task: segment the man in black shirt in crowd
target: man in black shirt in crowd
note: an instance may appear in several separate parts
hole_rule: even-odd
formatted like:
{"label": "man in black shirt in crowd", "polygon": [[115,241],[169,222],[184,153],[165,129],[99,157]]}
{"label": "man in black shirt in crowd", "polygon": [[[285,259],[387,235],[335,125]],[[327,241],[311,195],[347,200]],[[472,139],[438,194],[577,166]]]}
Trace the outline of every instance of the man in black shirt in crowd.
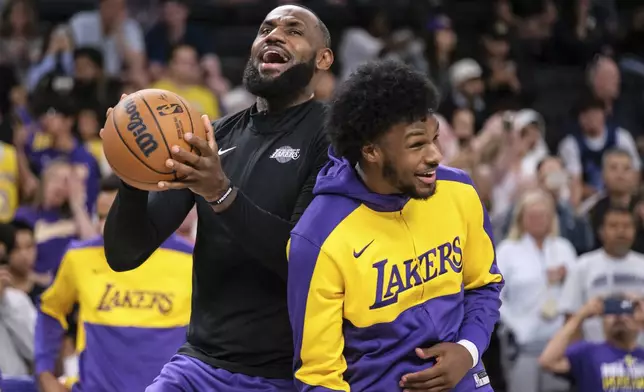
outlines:
{"label": "man in black shirt in crowd", "polygon": [[173,146],[173,159],[166,163],[187,180],[158,184],[162,192],[151,194],[123,184],[108,217],[105,228],[105,251],[108,262],[115,271],[127,271],[138,267],[178,227],[195,203],[198,211],[198,228],[194,256],[192,315],[186,343],[165,367],[147,391],[192,391],[241,392],[255,390],[282,392],[295,390],[292,380],[293,348],[286,301],[287,258],[286,246],[290,231],[311,200],[316,177],[327,158],[327,144],[322,128],[324,111],[322,104],[313,100],[313,75],[329,69],[333,61],[328,30],[315,14],[301,6],[281,6],[269,13],[258,31],[244,75],[244,82],[248,90],[259,98],[251,108],[217,121],[213,124],[204,116],[209,136],[207,140],[186,136],[186,140],[200,152],[200,156]]}

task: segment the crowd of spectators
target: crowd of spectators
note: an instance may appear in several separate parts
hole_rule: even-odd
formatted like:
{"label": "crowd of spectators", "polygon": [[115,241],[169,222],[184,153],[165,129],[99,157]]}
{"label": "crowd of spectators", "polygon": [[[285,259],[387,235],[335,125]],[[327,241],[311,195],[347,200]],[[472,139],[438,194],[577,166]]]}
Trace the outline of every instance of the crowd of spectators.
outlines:
{"label": "crowd of spectators", "polygon": [[[634,1],[604,0],[453,0],[438,1],[313,0],[288,2],[309,5],[332,27],[336,63],[332,71],[319,77],[315,99],[325,100],[360,63],[380,58],[398,59],[429,75],[442,94],[438,113],[444,164],[466,170],[473,178],[494,226],[498,264],[505,278],[500,325],[484,360],[496,391],[522,392],[569,391],[571,379],[552,376],[555,357],[548,345],[570,319],[582,326],[575,338],[588,342],[611,341],[611,322],[602,324],[596,298],[623,294],[636,299],[644,295],[644,203],[641,169],[644,152],[644,5]],[[33,375],[34,325],[39,296],[51,282],[69,241],[97,236],[94,220],[100,179],[110,174],[98,134],[107,111],[122,95],[144,88],[162,88],[179,94],[213,120],[251,105],[255,99],[240,86],[239,72],[210,34],[217,27],[199,17],[185,0],[134,1],[100,0],[94,9],[74,13],[62,23],[48,21],[33,0],[3,0],[0,21],[0,372],[13,377]],[[272,6],[284,1],[220,0],[208,2],[212,10]],[[74,329],[63,350],[61,374],[74,375]],[[182,229],[190,239],[196,222],[192,213]],[[643,333],[635,332],[635,340],[644,345]],[[324,18],[338,15],[337,24]],[[555,343],[569,345],[573,342],[559,339]],[[247,54],[251,44],[239,51]]]}

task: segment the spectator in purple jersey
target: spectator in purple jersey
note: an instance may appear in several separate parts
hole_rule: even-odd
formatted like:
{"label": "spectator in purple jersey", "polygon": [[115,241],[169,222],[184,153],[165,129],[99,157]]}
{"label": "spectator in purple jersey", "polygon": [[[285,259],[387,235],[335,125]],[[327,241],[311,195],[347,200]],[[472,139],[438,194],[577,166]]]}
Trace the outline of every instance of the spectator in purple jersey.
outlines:
{"label": "spectator in purple jersey", "polygon": [[[70,102],[70,97],[51,95],[38,96],[33,106],[40,123],[42,130],[34,132],[28,140],[25,146],[25,153],[29,162],[30,170],[39,177],[51,161],[62,158],[69,162],[78,176],[84,180],[85,184],[87,211],[92,214],[98,193],[100,178],[100,168],[95,158],[75,137],[73,133],[76,112],[74,106]],[[45,134],[44,143],[35,143],[34,140],[38,137],[40,132]]]}
{"label": "spectator in purple jersey", "polygon": [[[641,312],[642,302],[629,299],[625,296],[602,299],[596,298],[590,301],[568,321],[549,343],[539,359],[541,366],[554,373],[566,375],[576,384],[578,390],[584,392],[644,392],[644,349],[636,344],[643,326],[641,320],[635,317],[637,312]],[[603,314],[603,327],[607,341],[600,343],[593,343],[585,341],[572,342],[574,335],[586,319]]]}
{"label": "spectator in purple jersey", "polygon": [[60,159],[49,162],[42,175],[40,190],[33,205],[20,207],[16,213],[14,220],[28,224],[34,231],[34,235],[37,245],[37,257],[34,269],[37,275],[39,283],[48,285],[50,280],[55,274],[65,250],[72,239],[86,239],[95,236],[97,232],[86,209],[86,196],[83,182],[74,171],[71,164]]}

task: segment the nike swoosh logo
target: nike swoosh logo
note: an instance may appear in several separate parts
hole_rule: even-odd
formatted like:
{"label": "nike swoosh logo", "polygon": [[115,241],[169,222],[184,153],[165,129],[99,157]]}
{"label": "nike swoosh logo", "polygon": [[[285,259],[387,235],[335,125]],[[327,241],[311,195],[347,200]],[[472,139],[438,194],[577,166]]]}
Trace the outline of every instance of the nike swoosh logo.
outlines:
{"label": "nike swoosh logo", "polygon": [[237,146],[226,149],[222,150],[223,149],[219,149],[218,154],[220,156],[221,156],[235,149],[236,147]]}
{"label": "nike swoosh logo", "polygon": [[374,241],[373,239],[372,241],[367,244],[363,249],[358,252],[357,253],[354,248],[353,252],[354,258],[359,258],[364,252]]}

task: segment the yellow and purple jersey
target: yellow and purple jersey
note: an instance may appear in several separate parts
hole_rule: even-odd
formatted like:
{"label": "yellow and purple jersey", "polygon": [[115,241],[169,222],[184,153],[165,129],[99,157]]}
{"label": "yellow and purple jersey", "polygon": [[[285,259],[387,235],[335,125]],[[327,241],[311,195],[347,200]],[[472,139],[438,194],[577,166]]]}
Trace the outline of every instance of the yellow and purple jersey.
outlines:
{"label": "yellow and purple jersey", "polygon": [[[437,169],[437,193],[427,200],[416,200],[400,195],[381,195],[369,191],[348,161],[331,156],[331,162],[320,172],[314,192],[316,196],[292,232],[288,248],[289,263],[288,304],[294,336],[295,354],[294,367],[296,384],[299,391],[398,391],[401,376],[431,367],[431,362],[419,359],[415,352],[416,348],[426,348],[441,342],[460,342],[471,346],[468,350],[480,358],[487,346],[499,313],[502,277],[497,267],[489,220],[469,177],[462,171],[441,166]],[[476,365],[454,391],[470,391],[489,383],[479,360]]]}
{"label": "yellow and purple jersey", "polygon": [[121,391],[143,391],[158,374],[163,366],[186,340],[186,332],[190,317],[192,284],[192,245],[176,235],[172,235],[137,269],[125,272],[114,272],[107,263],[104,252],[102,237],[86,241],[73,242],[65,254],[53,283],[42,295],[36,330],[35,362],[37,375],[43,372],[53,372],[67,325],[66,317],[72,310],[75,303],[79,303],[79,324],[76,349],[79,353],[79,382],[74,385],[74,391],[108,392]]}

